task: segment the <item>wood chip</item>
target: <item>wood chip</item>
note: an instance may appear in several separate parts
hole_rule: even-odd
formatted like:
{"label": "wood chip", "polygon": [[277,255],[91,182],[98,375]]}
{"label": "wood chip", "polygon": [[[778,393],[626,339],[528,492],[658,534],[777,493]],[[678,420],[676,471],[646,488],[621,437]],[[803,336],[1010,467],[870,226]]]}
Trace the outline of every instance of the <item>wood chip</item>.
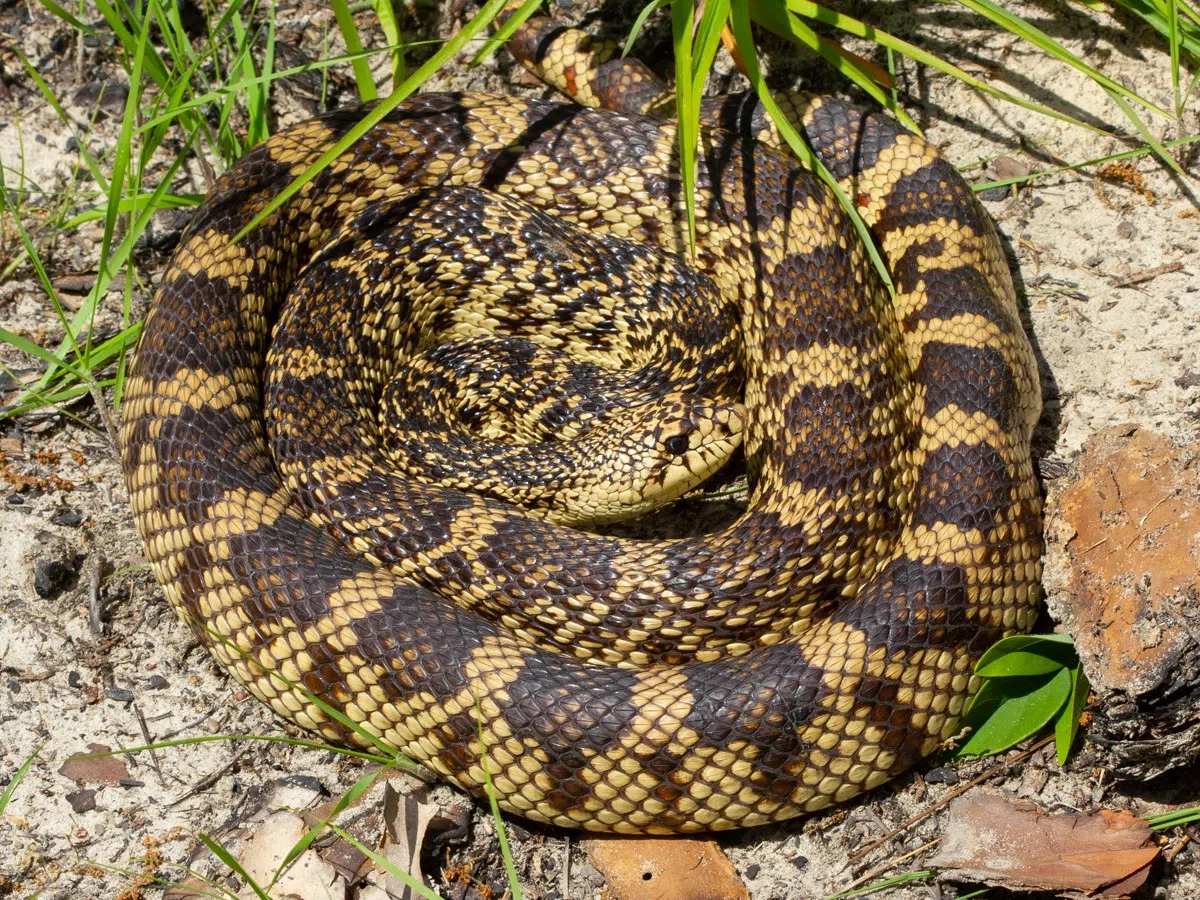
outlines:
{"label": "wood chip", "polygon": [[1183,262],[1176,261],[1165,265],[1140,271],[1123,277],[1110,279],[1110,285],[1118,288],[1131,286],[1152,280],[1162,275],[1172,273],[1183,269]]}
{"label": "wood chip", "polygon": [[719,846],[711,840],[677,839],[612,839],[586,839],[581,845],[598,871],[604,876],[611,896],[620,900],[749,900],[748,890]]}

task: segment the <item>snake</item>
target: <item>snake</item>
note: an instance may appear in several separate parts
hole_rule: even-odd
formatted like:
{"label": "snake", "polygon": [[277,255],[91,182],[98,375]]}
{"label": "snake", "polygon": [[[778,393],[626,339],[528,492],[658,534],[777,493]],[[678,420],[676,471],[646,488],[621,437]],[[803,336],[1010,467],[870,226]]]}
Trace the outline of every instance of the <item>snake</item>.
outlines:
{"label": "snake", "polygon": [[[826,169],[827,180],[796,161],[754,93],[705,99],[689,226],[676,123],[662,114],[670,95],[648,70],[581,32],[532,18],[509,41],[513,54],[569,99],[527,99],[475,93],[428,93],[409,96],[339,154],[329,154],[365,113],[342,108],[282,130],[246,153],[211,189],[179,242],[148,312],[125,384],[118,446],[136,527],[164,597],[232,676],[281,717],[336,744],[389,748],[465,791],[531,821],[597,831],[659,834],[749,827],[820,810],[880,785],[952,739],[979,680],[973,666],[992,642],[1032,627],[1040,597],[1041,503],[1029,446],[1041,406],[1035,357],[1021,322],[1011,274],[995,226],[959,173],[933,146],[886,115],[831,97],[781,92],[774,100]],[[422,307],[452,340],[530,341],[540,351],[577,343],[587,364],[612,372],[639,342],[620,287],[647,294],[657,273],[734,318],[736,396],[716,378],[706,416],[734,416],[749,486],[742,512],[717,528],[650,538],[569,527],[499,497],[415,477],[384,465],[392,440],[373,414],[398,376],[388,354]],[[259,213],[328,153],[333,160],[248,231]],[[831,181],[854,209],[891,278],[888,287]],[[561,250],[560,228],[610,255]],[[609,268],[644,246],[640,276]],[[433,283],[451,292],[446,301],[415,299]],[[652,359],[686,340],[667,335]],[[432,388],[420,375],[412,402]],[[444,419],[428,439],[449,439]]]}

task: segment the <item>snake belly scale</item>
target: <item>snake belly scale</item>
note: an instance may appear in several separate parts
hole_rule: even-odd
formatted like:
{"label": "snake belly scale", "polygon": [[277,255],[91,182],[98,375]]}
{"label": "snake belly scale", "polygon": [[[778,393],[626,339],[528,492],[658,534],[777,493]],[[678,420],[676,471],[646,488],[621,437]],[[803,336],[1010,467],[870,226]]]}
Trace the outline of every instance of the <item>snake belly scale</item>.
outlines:
{"label": "snake belly scale", "polygon": [[[886,292],[832,192],[778,148],[752,98],[711,101],[698,170],[695,256],[689,256],[672,122],[565,103],[469,94],[424,94],[406,101],[239,243],[232,240],[260,209],[346,132],[362,112],[340,110],[285,130],[252,150],[216,183],[182,239],[147,318],[126,388],[120,441],[123,470],[147,556],[168,600],[235,677],[282,716],[335,742],[362,742],[311,699],[315,696],[407,756],[475,795],[483,794],[485,761],[503,809],[540,821],[597,830],[658,833],[752,826],[820,809],[881,784],[950,737],[975,685],[971,666],[994,640],[1032,625],[1040,582],[1040,500],[1028,444],[1041,405],[1035,364],[994,227],[956,171],[926,143],[887,118],[829,98],[788,96],[784,108],[867,221],[897,288]],[[282,350],[291,369],[268,377],[262,371],[282,307],[334,234],[361,236],[358,261],[332,262],[330,287],[305,290],[332,323],[344,304],[370,305],[371,289],[386,277],[386,237],[361,233],[364,214],[424,191],[489,191],[589,234],[648,246],[703,273],[740,323],[746,418],[742,443],[753,486],[744,515],[719,531],[688,539],[634,540],[576,532],[498,502],[374,469],[371,427],[345,420],[344,367],[313,345]],[[527,26],[515,40],[560,76],[583,51],[578,35]],[[643,96],[644,78],[623,68],[607,81],[617,95]],[[430,232],[426,244],[461,262],[470,246]],[[269,431],[262,418],[265,377],[283,410]],[[495,281],[509,287],[529,279],[501,271]],[[535,263],[517,242],[513,266]]]}

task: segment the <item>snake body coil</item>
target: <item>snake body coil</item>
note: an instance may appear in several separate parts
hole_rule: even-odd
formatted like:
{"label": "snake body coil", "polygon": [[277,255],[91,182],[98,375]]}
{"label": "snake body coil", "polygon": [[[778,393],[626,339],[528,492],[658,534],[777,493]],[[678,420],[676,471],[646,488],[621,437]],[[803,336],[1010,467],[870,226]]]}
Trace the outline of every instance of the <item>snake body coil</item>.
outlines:
{"label": "snake body coil", "polygon": [[[310,694],[471,793],[483,793],[484,759],[503,808],[536,820],[604,831],[669,832],[749,826],[819,809],[882,783],[951,736],[973,686],[972,664],[994,640],[1032,624],[1040,575],[1040,504],[1028,444],[1040,407],[1035,361],[1018,317],[1009,273],[992,224],[958,174],[927,144],[887,119],[827,98],[789,98],[790,116],[867,222],[896,283],[893,297],[880,285],[857,234],[828,188],[776,148],[763,115],[745,98],[721,98],[710,107],[698,172],[695,264],[740,320],[747,413],[743,444],[754,487],[745,513],[726,529],[696,538],[644,542],[574,532],[498,503],[368,466],[381,438],[348,412],[384,389],[376,360],[413,307],[410,293],[386,288],[395,258],[449,258],[454,309],[500,333],[549,340],[578,310],[510,313],[515,294],[535,296],[547,249],[517,235],[497,276],[475,273],[476,245],[402,209],[437,191],[469,189],[518,201],[588,234],[648,245],[670,260],[687,257],[674,124],[648,117],[495,96],[430,94],[410,98],[239,243],[232,240],[258,211],[354,125],[361,111],[337,111],[274,135],[219,180],[181,241],[148,317],[125,392],[121,459],[144,549],[169,601],[240,681],[281,715],[336,742],[363,740],[312,702]],[[268,346],[291,293],[306,299],[331,336]],[[579,44],[568,32],[550,55],[535,27],[522,38],[561,73]],[[408,224],[404,238],[366,227],[387,207]],[[265,427],[263,365],[269,351],[278,367],[265,379],[277,411]],[[552,279],[555,292],[578,299],[568,260]],[[607,288],[587,294],[588,309],[620,310]],[[620,356],[621,327],[589,345]]]}

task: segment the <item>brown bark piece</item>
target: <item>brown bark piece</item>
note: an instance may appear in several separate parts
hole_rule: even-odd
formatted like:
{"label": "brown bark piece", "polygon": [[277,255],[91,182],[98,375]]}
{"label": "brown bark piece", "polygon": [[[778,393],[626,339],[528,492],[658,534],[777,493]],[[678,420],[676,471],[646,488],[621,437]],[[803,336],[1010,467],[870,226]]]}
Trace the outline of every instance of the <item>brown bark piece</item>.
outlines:
{"label": "brown bark piece", "polygon": [[87,754],[80,754],[69,757],[58,770],[58,774],[75,781],[78,785],[97,784],[115,785],[130,778],[125,762],[118,756],[97,756],[86,758],[92,754],[108,753],[112,749],[105,745],[89,742]]}
{"label": "brown bark piece", "polygon": [[1118,775],[1147,779],[1200,759],[1200,444],[1179,448],[1152,431],[1126,426],[1099,433],[1085,445],[1074,480],[1051,498],[1048,511],[1051,524],[1047,582],[1050,612],[1074,638],[1086,673],[1100,702],[1091,735],[1101,737]]}
{"label": "brown bark piece", "polygon": [[986,791],[975,791],[952,802],[938,852],[930,862],[945,878],[999,886],[1014,890],[1068,891],[1067,896],[1116,898],[1128,896],[1145,882],[1158,851],[1146,822],[1126,812],[1103,810],[1093,815],[1046,814],[1033,803]]}
{"label": "brown bark piece", "polygon": [[614,839],[586,839],[582,844],[592,863],[606,880],[606,896],[621,900],[749,900],[749,892],[719,846],[714,841],[689,839]]}

